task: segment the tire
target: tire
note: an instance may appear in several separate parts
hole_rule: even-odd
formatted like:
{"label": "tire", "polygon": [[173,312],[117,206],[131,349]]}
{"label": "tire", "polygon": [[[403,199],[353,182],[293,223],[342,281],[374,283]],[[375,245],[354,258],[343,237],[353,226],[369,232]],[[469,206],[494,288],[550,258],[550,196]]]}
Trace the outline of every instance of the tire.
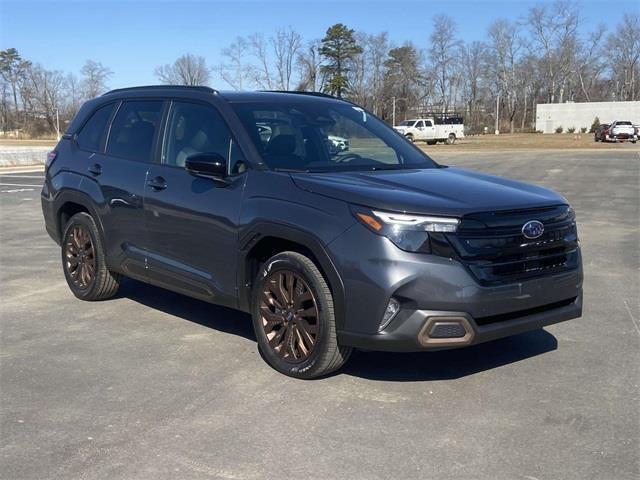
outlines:
{"label": "tire", "polygon": [[447,137],[446,142],[448,145],[452,145],[455,143],[456,139],[456,138],[455,134],[452,133]]}
{"label": "tire", "polygon": [[408,134],[406,135],[405,136],[405,137],[409,142],[414,143],[414,138],[412,134]]}
{"label": "tire", "polygon": [[596,142],[598,142],[598,137],[594,135],[594,142],[598,143]]}
{"label": "tire", "polygon": [[340,368],[350,356],[352,348],[339,345],[337,341],[333,297],[326,281],[314,263],[308,257],[296,252],[282,252],[269,259],[261,268],[257,276],[253,291],[252,313],[254,329],[259,349],[266,362],[279,372],[295,378],[310,379],[326,375]]}
{"label": "tire", "polygon": [[73,294],[79,299],[89,301],[105,300],[112,297],[117,293],[121,278],[119,274],[109,271],[106,265],[104,248],[102,240],[93,217],[87,213],[81,212],[71,217],[65,226],[61,244],[61,252],[64,275]]}

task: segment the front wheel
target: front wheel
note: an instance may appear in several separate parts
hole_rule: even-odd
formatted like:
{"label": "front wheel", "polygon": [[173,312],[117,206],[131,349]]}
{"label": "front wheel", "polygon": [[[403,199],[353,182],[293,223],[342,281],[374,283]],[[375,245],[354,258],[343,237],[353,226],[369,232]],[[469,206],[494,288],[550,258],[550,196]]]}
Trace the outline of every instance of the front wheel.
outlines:
{"label": "front wheel", "polygon": [[296,252],[281,252],[265,262],[259,273],[253,291],[253,324],[259,348],[265,359],[274,369],[286,375],[303,379],[309,379],[325,375],[339,368],[347,361],[352,349],[338,344],[337,338],[332,294],[323,276],[314,263],[308,257]]}
{"label": "front wheel", "polygon": [[409,142],[414,143],[414,136],[412,134],[408,134],[406,135],[405,136],[405,137]]}

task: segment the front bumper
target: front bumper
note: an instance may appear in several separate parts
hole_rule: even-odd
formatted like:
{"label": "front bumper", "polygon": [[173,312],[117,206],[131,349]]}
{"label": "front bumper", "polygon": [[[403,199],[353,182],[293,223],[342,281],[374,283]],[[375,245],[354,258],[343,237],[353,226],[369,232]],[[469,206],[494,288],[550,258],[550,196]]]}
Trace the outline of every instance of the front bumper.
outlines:
{"label": "front bumper", "polygon": [[384,330],[374,334],[364,334],[341,332],[340,339],[344,344],[360,348],[384,351],[410,351],[451,349],[473,345],[533,330],[564,321],[580,317],[582,312],[582,295],[573,299],[569,299],[565,304],[539,312],[525,313],[521,316],[479,325],[473,317],[465,312],[416,310],[401,322],[397,323],[394,328]]}
{"label": "front bumper", "polygon": [[[412,351],[460,347],[479,343],[535,329],[581,316],[583,276],[580,257],[577,268],[505,284],[481,286],[463,264],[454,260],[433,255],[411,253],[400,250],[386,238],[374,235],[357,223],[330,244],[330,250],[343,282],[346,301],[344,314],[338,328],[338,338],[342,344],[371,350]],[[401,309],[388,325],[381,328],[384,311],[391,296],[400,301]],[[438,322],[442,323],[435,338],[429,338],[433,326]],[[451,337],[444,337],[443,333],[449,332]],[[464,333],[458,326],[464,325]]]}

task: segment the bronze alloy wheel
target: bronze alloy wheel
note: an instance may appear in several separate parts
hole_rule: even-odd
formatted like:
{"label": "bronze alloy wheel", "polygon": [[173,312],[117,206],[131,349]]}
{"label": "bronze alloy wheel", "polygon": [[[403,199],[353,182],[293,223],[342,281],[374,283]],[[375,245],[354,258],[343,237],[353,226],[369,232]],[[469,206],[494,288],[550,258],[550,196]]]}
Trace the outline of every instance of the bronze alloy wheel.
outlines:
{"label": "bronze alloy wheel", "polygon": [[95,276],[96,268],[96,262],[93,243],[88,229],[82,225],[75,224],[68,233],[65,245],[65,267],[76,287],[80,289],[87,289],[91,284]]}
{"label": "bronze alloy wheel", "polygon": [[265,279],[264,286],[260,301],[260,319],[270,347],[282,359],[291,363],[298,363],[304,361],[311,355],[318,339],[319,321],[319,312],[316,300],[306,281],[298,274],[290,270],[279,270],[272,273]]}

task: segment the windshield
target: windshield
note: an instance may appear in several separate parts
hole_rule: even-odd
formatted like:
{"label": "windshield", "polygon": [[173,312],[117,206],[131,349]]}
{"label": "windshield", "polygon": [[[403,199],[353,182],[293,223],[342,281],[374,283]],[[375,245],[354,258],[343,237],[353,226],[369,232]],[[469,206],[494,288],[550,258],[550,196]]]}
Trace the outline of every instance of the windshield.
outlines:
{"label": "windshield", "polygon": [[406,120],[401,122],[400,122],[399,126],[413,126],[413,124],[417,121],[415,120]]}
{"label": "windshield", "polygon": [[439,166],[427,156],[410,144],[384,123],[358,107],[346,104],[313,101],[296,103],[240,103],[232,104],[265,162],[271,169],[291,171],[327,171],[399,169],[408,168],[433,168]]}
{"label": "windshield", "polygon": [[618,125],[630,126],[631,124],[631,122],[629,121],[619,121],[615,123]]}

